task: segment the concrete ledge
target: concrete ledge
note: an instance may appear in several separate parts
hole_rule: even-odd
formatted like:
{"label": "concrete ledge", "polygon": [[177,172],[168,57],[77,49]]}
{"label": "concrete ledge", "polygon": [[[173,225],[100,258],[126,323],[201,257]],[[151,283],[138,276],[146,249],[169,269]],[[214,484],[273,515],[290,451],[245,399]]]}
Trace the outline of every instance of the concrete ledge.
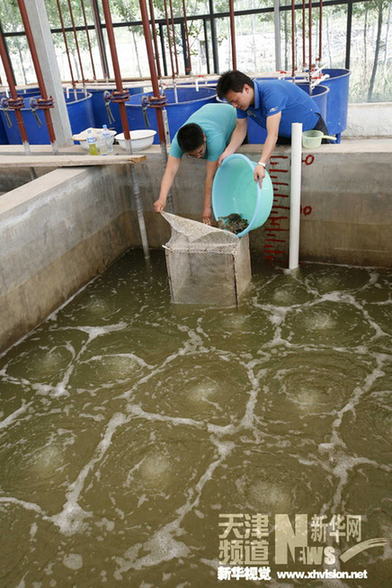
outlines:
{"label": "concrete ledge", "polygon": [[58,169],[0,197],[0,237],[3,245],[0,254],[0,323],[2,327],[0,335],[0,349],[4,349],[46,318],[48,314],[60,305],[84,284],[112,263],[131,244],[131,234],[137,234],[137,228],[130,214],[130,190],[128,169],[124,165],[114,168],[96,168]]}
{"label": "concrete ledge", "polygon": [[[300,256],[302,260],[315,260],[349,264],[392,266],[392,242],[390,238],[392,218],[392,190],[390,186],[390,171],[392,164],[392,138],[362,140],[354,139],[345,139],[338,145],[331,144],[323,145],[317,149],[303,151],[303,161],[309,154],[313,163],[302,166],[302,206],[309,214],[301,214],[301,233]],[[203,202],[204,162],[184,158],[174,184],[173,195],[174,211],[181,215],[200,220]],[[158,197],[160,181],[163,171],[160,147],[154,146],[145,151],[149,158],[143,170],[136,170],[141,184],[149,238],[151,246],[158,247],[165,242],[162,238],[165,234],[164,221],[157,215],[151,212],[153,201]],[[250,234],[251,247],[254,255],[262,256],[265,242],[265,231],[262,227]],[[262,145],[244,145],[239,151],[257,162]],[[274,155],[290,156],[290,146],[279,146]],[[288,229],[288,221],[282,220],[279,228]]]}
{"label": "concrete ledge", "polygon": [[[2,246],[0,253],[0,349],[4,349],[42,321],[52,311],[129,247],[141,245],[128,165],[109,167],[56,169],[0,197],[0,235]],[[302,190],[302,206],[308,213],[301,215],[301,234],[300,259],[363,265],[392,266],[391,220],[392,216],[392,191],[390,187],[390,172],[392,161],[392,139],[362,141],[345,139],[340,145],[324,145],[303,155],[312,155],[311,165],[303,165]],[[134,168],[140,186],[150,247],[159,247],[169,240],[169,226],[160,215],[153,212],[152,204],[158,196],[163,169],[160,147],[154,146],[145,152],[149,159]],[[174,212],[190,218],[199,219],[202,211],[205,164],[201,161],[184,158],[173,189]],[[264,257],[265,227],[250,233],[253,256]],[[240,151],[255,161],[259,158],[261,145],[246,145]],[[278,147],[276,154],[289,156],[290,147]],[[287,218],[280,223],[283,230],[288,228]]]}

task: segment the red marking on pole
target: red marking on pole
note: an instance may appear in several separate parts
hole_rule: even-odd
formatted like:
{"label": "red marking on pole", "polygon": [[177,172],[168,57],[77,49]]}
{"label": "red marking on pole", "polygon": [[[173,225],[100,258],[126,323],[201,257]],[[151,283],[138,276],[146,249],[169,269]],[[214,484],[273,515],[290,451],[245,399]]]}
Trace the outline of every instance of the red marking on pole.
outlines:
{"label": "red marking on pole", "polygon": [[286,241],[284,240],[272,238],[268,238],[267,240],[266,238],[266,241],[271,242],[277,242],[286,243]]}
{"label": "red marking on pole", "polygon": [[288,210],[291,208],[287,206],[278,205],[274,205],[273,208],[276,209],[283,209]]}
{"label": "red marking on pole", "polygon": [[267,234],[271,234],[269,232],[270,230],[277,231],[288,232],[288,227],[287,229],[283,228],[275,227],[268,227],[266,228]]}
{"label": "red marking on pole", "polygon": [[273,185],[283,185],[288,186],[288,183],[284,182],[272,182]]}
{"label": "red marking on pole", "polygon": [[288,173],[288,170],[280,169],[274,169],[273,172],[276,173]]}
{"label": "red marking on pole", "polygon": [[288,159],[288,156],[282,155],[272,155],[270,159]]}
{"label": "red marking on pole", "polygon": [[274,196],[275,197],[280,197],[287,198],[290,196],[286,194],[279,194],[275,193]]}

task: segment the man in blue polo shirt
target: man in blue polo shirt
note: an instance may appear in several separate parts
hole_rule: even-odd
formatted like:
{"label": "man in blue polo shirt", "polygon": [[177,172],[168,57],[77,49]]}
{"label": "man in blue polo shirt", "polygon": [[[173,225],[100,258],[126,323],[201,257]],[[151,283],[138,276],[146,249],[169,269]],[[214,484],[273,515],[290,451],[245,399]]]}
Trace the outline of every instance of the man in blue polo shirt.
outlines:
{"label": "man in blue polo shirt", "polygon": [[219,158],[219,164],[229,155],[235,152],[242,143],[247,133],[247,117],[251,116],[255,122],[268,131],[259,162],[254,171],[254,179],[261,184],[265,174],[265,167],[274,149],[276,144],[290,143],[291,133],[291,123],[296,122],[302,123],[304,130],[317,129],[327,133],[326,127],[317,105],[309,95],[291,82],[282,80],[254,81],[242,72],[238,71],[229,71],[222,75],[218,81],[217,90],[219,98],[224,98],[237,109],[237,123],[231,139],[230,143]]}
{"label": "man in blue polo shirt", "polygon": [[165,208],[168,194],[180,165],[181,159],[184,153],[194,158],[206,160],[206,173],[204,189],[204,200],[202,216],[203,223],[210,224],[212,215],[211,204],[211,193],[213,180],[218,164],[218,159],[229,143],[233,132],[236,126],[236,109],[227,104],[219,104],[211,103],[202,107],[190,116],[186,123],[177,132],[172,141],[165,171],[161,182],[159,198],[154,203],[154,210],[159,213]]}

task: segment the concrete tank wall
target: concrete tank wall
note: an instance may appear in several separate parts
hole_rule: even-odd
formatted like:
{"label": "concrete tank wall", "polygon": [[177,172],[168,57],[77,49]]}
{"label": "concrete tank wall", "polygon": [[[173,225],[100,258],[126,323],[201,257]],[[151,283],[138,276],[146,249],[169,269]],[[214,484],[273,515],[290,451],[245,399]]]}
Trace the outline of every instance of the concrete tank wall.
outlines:
{"label": "concrete tank wall", "polygon": [[[46,318],[49,314],[129,247],[140,247],[140,238],[128,170],[124,165],[106,167],[57,169],[0,197],[0,237],[2,245],[0,253],[0,349],[4,349]],[[392,266],[392,191],[390,185],[390,172],[392,161],[392,139],[376,141],[344,141],[339,145],[323,145],[317,150],[303,154],[313,156],[312,165],[302,165],[302,206],[309,213],[301,215],[300,259],[359,265]],[[146,150],[147,162],[134,167],[140,183],[150,247],[161,247],[169,238],[169,227],[160,215],[153,212],[152,205],[158,194],[163,168],[159,146]],[[174,212],[199,220],[202,208],[205,162],[184,158],[173,189]],[[253,257],[262,258],[265,241],[265,227],[250,233]],[[254,160],[259,158],[261,146],[247,145],[240,150]],[[289,156],[288,147],[279,147],[275,154]],[[288,225],[288,221],[282,221],[283,231]]]}
{"label": "concrete tank wall", "polygon": [[132,226],[129,211],[129,183],[126,167],[116,165],[116,182],[113,181],[113,171],[109,167],[95,168],[66,168],[53,171],[0,197],[0,237],[2,245],[0,252],[0,322],[1,326],[0,349],[4,349],[46,318],[48,314],[60,305],[83,285],[104,269],[129,246],[132,233],[137,234],[137,226]]}
{"label": "concrete tank wall", "polygon": [[[392,163],[392,139],[368,141],[345,140],[339,145],[322,145],[319,149],[303,152],[303,160],[308,155],[313,155],[313,164],[302,166],[302,207],[310,210],[310,214],[301,214],[300,259],[359,265],[392,266],[392,241],[390,237],[392,225],[392,191],[390,181],[390,171]],[[204,173],[205,164],[201,161],[183,158],[173,192],[174,212],[184,216],[200,219],[202,208]],[[138,171],[144,203],[150,245],[156,247],[163,243],[168,233],[165,221],[152,212],[152,203],[158,196],[162,168],[159,148],[152,148],[148,157],[147,173]],[[264,230],[262,228],[250,233],[251,247],[255,255],[261,255],[264,243]],[[260,147],[256,145],[246,145],[239,150],[257,162],[260,154]],[[289,147],[278,147],[275,153],[289,155]],[[288,228],[288,223],[282,222],[281,228]],[[131,245],[139,244],[135,238]]]}

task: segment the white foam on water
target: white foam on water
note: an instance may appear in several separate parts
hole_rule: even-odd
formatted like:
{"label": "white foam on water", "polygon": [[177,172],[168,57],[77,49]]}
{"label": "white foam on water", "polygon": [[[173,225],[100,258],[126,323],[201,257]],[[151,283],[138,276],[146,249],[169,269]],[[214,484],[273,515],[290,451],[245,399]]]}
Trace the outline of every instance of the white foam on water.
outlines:
{"label": "white foam on water", "polygon": [[304,320],[304,324],[307,329],[312,331],[325,330],[330,330],[336,328],[337,322],[331,315],[326,312],[319,311],[309,316],[305,316]]}
{"label": "white foam on water", "polygon": [[[53,390],[53,397],[57,398],[63,396],[68,396],[70,395],[66,388],[67,384],[63,381],[56,385]],[[73,370],[73,368],[70,368],[70,374]],[[68,377],[67,380],[69,379]]]}
{"label": "white foam on water", "polygon": [[63,452],[58,445],[50,443],[45,447],[39,450],[34,451],[31,457],[31,461],[30,470],[36,475],[46,477],[56,471],[64,463]]}
{"label": "white foam on water", "polygon": [[119,331],[125,329],[129,325],[124,321],[119,321],[121,322],[103,326],[88,326],[86,325],[82,326],[78,326],[62,327],[57,330],[61,331],[82,331],[88,335],[88,343],[100,336],[105,335],[109,333]]}
{"label": "white foam on water", "polygon": [[273,299],[276,303],[283,304],[286,306],[288,306],[291,304],[293,297],[291,293],[285,289],[280,289],[282,290],[276,290],[273,295]]}
{"label": "white foam on water", "polygon": [[24,509],[33,511],[39,514],[45,518],[47,518],[44,512],[40,506],[34,503],[33,503],[15,498],[14,497],[0,496],[0,504],[14,504],[23,507]]}
{"label": "white foam on water", "polygon": [[83,566],[83,560],[82,555],[74,553],[70,553],[72,554],[65,555],[63,559],[63,562],[64,566],[70,569],[75,570],[81,569]]}
{"label": "white foam on water", "polygon": [[288,395],[289,400],[292,402],[300,409],[307,412],[311,409],[317,409],[323,402],[323,396],[321,392],[313,388],[309,389],[307,388],[301,387],[293,394]]}
{"label": "white foam on water", "polygon": [[108,315],[111,311],[110,305],[104,300],[99,298],[91,298],[88,302],[84,307],[85,308],[90,312],[94,314],[103,314]]}
{"label": "white foam on water", "polygon": [[173,479],[172,470],[172,466],[168,457],[161,454],[155,453],[144,458],[139,468],[139,472],[144,482],[148,486],[160,487],[169,483]]}
{"label": "white foam on water", "polygon": [[255,375],[253,369],[255,364],[252,361],[251,365],[247,365],[247,373],[251,386],[249,393],[249,397],[246,406],[245,412],[240,424],[239,427],[244,428],[252,428],[254,421],[254,410],[257,403],[258,398],[258,394],[260,390],[260,385],[259,383],[260,371],[257,378]]}
{"label": "white foam on water", "polygon": [[264,508],[262,512],[285,513],[291,512],[292,498],[289,491],[277,483],[264,480],[256,480],[249,488],[247,494],[248,499],[254,508]]}
{"label": "white foam on water", "polygon": [[206,428],[205,423],[194,419],[183,417],[174,417],[165,415],[158,413],[153,413],[144,411],[139,405],[133,404],[129,404],[127,407],[127,412],[132,415],[145,418],[146,420],[155,421],[160,421],[174,424],[189,425],[199,428]]}
{"label": "white foam on water", "polygon": [[0,422],[0,430],[6,428],[11,425],[15,421],[16,421],[21,414],[24,414],[32,403],[24,403],[23,401],[22,406],[21,406],[8,416]]}
{"label": "white foam on water", "polygon": [[[126,551],[123,557],[116,557],[115,560],[118,566],[113,575],[116,580],[122,580],[123,574],[132,569],[140,569],[157,565],[163,562],[188,556],[190,552],[189,548],[182,542],[177,540],[173,537],[178,531],[178,527],[177,520],[166,525],[153,534],[150,540],[143,544],[137,544]],[[138,559],[138,555],[141,550],[148,553]]]}
{"label": "white foam on water", "polygon": [[114,530],[115,526],[115,522],[106,518],[107,517],[103,517],[101,520],[96,522],[96,526],[100,528],[103,528],[110,532]]}
{"label": "white foam on water", "polygon": [[222,323],[220,325],[226,330],[230,332],[235,331],[240,331],[244,326],[249,319],[249,316],[247,315],[231,314],[223,319]]}
{"label": "white foam on water", "polygon": [[[120,353],[116,354],[109,354],[95,355],[81,363],[87,363],[95,361],[101,361],[109,357],[112,361],[118,359],[119,361],[119,370],[123,367],[126,368],[129,366],[129,368],[134,368],[134,364],[136,364],[140,367],[150,369],[152,369],[153,366],[144,361],[144,360],[135,354],[131,353]],[[111,363],[111,367],[116,365]],[[130,360],[128,362],[125,360]]]}
{"label": "white foam on water", "polygon": [[139,507],[144,503],[148,501],[148,498],[146,494],[141,494],[143,495],[139,495],[137,504],[137,508],[141,508]]}
{"label": "white foam on water", "polygon": [[186,389],[185,396],[188,401],[193,404],[200,405],[210,405],[218,411],[223,410],[219,403],[211,401],[211,397],[214,397],[219,390],[219,385],[214,382],[198,383],[190,389]]}
{"label": "white foam on water", "polygon": [[[218,451],[218,458],[213,462],[209,464],[206,470],[201,476],[195,486],[188,494],[187,501],[180,507],[176,511],[178,517],[154,533],[151,539],[145,543],[135,545],[125,552],[124,557],[119,557],[115,558],[119,566],[114,573],[115,580],[121,580],[124,573],[131,569],[139,569],[156,565],[162,562],[177,558],[187,557],[190,553],[188,547],[183,543],[174,538],[182,533],[180,525],[185,515],[198,506],[203,489],[207,481],[211,479],[215,470],[230,453],[235,447],[235,443],[216,440],[215,438],[211,438]],[[150,552],[142,557],[138,558],[138,555],[141,550]]]}
{"label": "white foam on water", "polygon": [[85,519],[91,517],[93,513],[84,511],[79,505],[78,501],[85,484],[87,477],[98,462],[101,461],[110,445],[112,437],[117,428],[127,422],[127,418],[121,413],[115,413],[108,423],[103,437],[97,447],[96,454],[84,467],[79,474],[77,478],[70,486],[66,496],[67,499],[61,512],[49,518],[57,525],[61,532],[66,535],[71,535],[86,529]]}

